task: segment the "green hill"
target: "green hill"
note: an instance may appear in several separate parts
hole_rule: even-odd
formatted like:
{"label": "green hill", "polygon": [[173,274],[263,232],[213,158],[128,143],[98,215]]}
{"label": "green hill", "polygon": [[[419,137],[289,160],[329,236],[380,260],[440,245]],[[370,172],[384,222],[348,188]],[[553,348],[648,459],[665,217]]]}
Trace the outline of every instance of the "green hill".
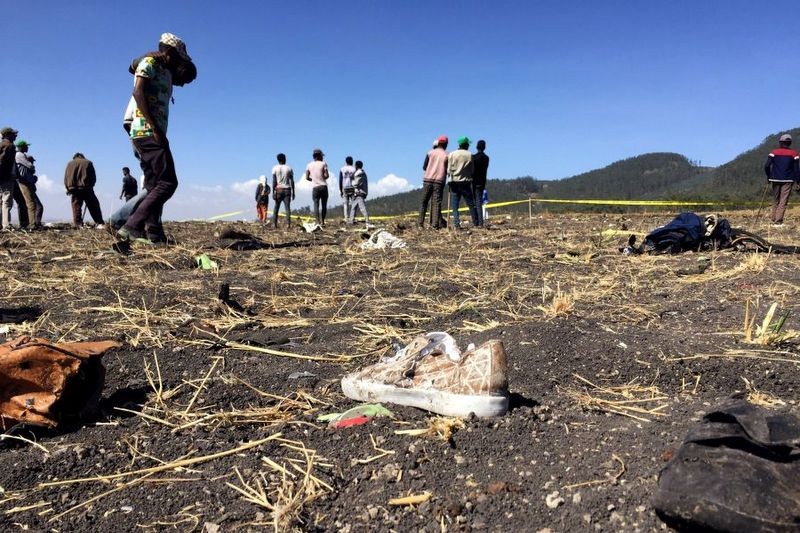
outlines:
{"label": "green hill", "polygon": [[685,156],[674,153],[649,153],[615,162],[603,168],[560,180],[544,183],[542,196],[546,198],[580,198],[633,200],[658,199],[675,196],[678,192],[701,185],[707,180],[707,169],[693,165]]}

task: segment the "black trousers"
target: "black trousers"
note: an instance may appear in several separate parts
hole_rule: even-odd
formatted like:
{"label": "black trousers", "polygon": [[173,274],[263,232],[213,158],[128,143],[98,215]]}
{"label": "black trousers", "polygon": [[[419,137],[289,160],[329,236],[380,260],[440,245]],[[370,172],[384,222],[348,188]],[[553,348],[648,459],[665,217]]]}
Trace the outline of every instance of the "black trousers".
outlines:
{"label": "black trousers", "polygon": [[441,227],[441,209],[444,184],[439,182],[424,182],[423,187],[423,196],[418,219],[418,225],[423,227],[429,201],[433,198],[432,214],[433,226],[437,229]]}
{"label": "black trousers", "polygon": [[312,197],[314,208],[314,213],[317,223],[324,226],[327,213],[327,202],[329,197],[328,186],[317,186],[312,189]]}
{"label": "black trousers", "polygon": [[141,236],[146,232],[148,239],[163,240],[164,232],[161,221],[164,204],[171,198],[177,189],[178,183],[174,162],[168,142],[161,144],[157,143],[152,137],[133,139],[134,150],[138,153],[141,167],[145,177],[145,188],[149,191],[128,219],[124,227],[134,236]]}
{"label": "black trousers", "polygon": [[71,202],[73,217],[73,222],[74,226],[79,227],[83,225],[83,215],[82,211],[84,202],[92,218],[96,224],[104,224],[100,204],[94,192],[93,188],[83,188],[81,189],[71,189],[69,192],[71,196]]}
{"label": "black trousers", "polygon": [[273,220],[273,227],[277,228],[278,216],[278,212],[281,204],[283,203],[287,219],[287,227],[291,227],[291,203],[292,189],[276,189],[274,193],[275,201],[272,220]]}
{"label": "black trousers", "polygon": [[472,186],[472,190],[474,202],[476,207],[479,225],[484,225],[482,204],[483,198],[483,194],[486,188],[485,184],[477,184],[473,182]]}

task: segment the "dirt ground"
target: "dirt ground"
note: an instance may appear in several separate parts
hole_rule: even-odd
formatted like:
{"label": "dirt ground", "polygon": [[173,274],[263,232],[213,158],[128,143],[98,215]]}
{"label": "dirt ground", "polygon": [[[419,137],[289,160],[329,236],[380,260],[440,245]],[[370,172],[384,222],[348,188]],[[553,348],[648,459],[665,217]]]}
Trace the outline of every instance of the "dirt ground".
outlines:
{"label": "dirt ground", "polygon": [[[494,216],[492,228],[463,232],[417,230],[410,221],[386,223],[389,230],[409,243],[404,250],[360,251],[361,234],[334,223],[315,236],[243,223],[168,223],[177,244],[163,249],[137,245],[129,257],[110,252],[112,237],[103,231],[58,229],[0,235],[3,318],[26,306],[32,314],[26,322],[8,325],[7,339],[25,334],[66,341],[116,339],[124,344],[103,357],[108,371],[101,416],[89,421],[67,421],[57,432],[14,427],[14,438],[0,441],[0,529],[7,531],[232,531],[236,530],[375,531],[667,531],[650,504],[659,472],[693,423],[717,403],[735,393],[782,410],[796,410],[800,378],[797,338],[800,279],[799,257],[724,251],[666,256],[622,256],[618,251],[629,233],[643,234],[672,218],[672,214],[539,215],[532,221]],[[338,380],[347,372],[374,362],[424,331],[448,331],[464,346],[494,338],[503,340],[510,364],[511,412],[499,419],[446,420],[416,409],[386,404],[394,415],[358,427],[330,429],[316,417],[358,405],[342,395]],[[798,228],[775,230],[754,220],[753,212],[726,213],[731,222],[780,243],[800,244]],[[772,304],[791,313],[779,335],[758,337],[754,331]],[[195,269],[195,256],[206,253],[219,270]],[[423,503],[396,506],[389,500],[416,495]],[[229,284],[228,302],[219,299],[221,284]],[[800,215],[796,208],[786,216],[792,224]],[[755,320],[746,336],[745,314]]]}

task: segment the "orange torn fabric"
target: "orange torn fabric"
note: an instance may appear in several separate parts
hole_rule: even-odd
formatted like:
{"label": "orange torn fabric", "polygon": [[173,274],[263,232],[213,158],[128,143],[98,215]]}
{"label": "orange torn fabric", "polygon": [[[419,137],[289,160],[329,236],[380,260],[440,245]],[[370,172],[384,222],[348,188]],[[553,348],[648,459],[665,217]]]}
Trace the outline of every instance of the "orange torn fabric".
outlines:
{"label": "orange torn fabric", "polygon": [[102,355],[110,349],[121,345],[112,341],[66,343],[54,344],[45,339],[23,336],[0,345],[0,427],[5,430],[18,423],[24,423],[48,427],[56,427],[64,416],[79,416],[97,407],[105,380],[105,369],[101,361]]}

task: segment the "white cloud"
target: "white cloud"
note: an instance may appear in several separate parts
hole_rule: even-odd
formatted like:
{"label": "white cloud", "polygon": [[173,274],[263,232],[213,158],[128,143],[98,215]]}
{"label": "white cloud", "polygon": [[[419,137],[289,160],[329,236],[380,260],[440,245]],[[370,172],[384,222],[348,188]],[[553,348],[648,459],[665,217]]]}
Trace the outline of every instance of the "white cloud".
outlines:
{"label": "white cloud", "polygon": [[193,185],[189,186],[192,190],[203,193],[207,193],[218,194],[224,192],[224,187],[221,185],[215,185],[211,186],[203,185]]}
{"label": "white cloud", "polygon": [[38,191],[45,193],[50,193],[55,192],[55,182],[45,174],[41,174],[43,175],[38,176],[38,180],[36,186]]}
{"label": "white cloud", "polygon": [[233,182],[230,187],[232,191],[238,194],[246,195],[250,196],[255,194],[255,191],[259,183],[259,179],[256,178],[241,182]]}
{"label": "white cloud", "polygon": [[369,186],[369,197],[374,198],[395,194],[412,190],[414,187],[407,179],[400,177],[392,173],[390,173]]}

